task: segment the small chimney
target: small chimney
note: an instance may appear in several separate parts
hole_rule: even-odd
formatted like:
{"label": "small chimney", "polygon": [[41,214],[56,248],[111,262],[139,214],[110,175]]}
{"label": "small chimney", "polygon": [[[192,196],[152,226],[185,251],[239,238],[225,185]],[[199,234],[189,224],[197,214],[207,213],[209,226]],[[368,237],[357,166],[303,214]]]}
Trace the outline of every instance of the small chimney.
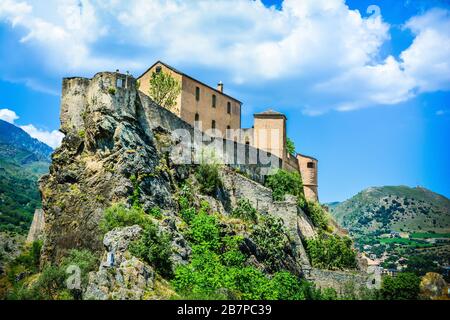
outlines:
{"label": "small chimney", "polygon": [[218,84],[217,89],[219,91],[222,93],[223,93],[224,85],[221,80]]}

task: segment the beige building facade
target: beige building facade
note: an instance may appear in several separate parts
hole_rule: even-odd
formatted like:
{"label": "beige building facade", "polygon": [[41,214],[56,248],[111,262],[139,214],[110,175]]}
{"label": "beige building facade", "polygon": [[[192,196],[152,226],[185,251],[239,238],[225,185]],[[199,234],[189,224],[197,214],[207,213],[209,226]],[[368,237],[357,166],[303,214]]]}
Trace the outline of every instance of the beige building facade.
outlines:
{"label": "beige building facade", "polygon": [[216,88],[211,87],[191,77],[160,61],[158,61],[143,74],[138,79],[140,86],[140,91],[147,95],[149,94],[150,82],[153,73],[163,72],[169,74],[181,84],[181,92],[177,99],[177,103],[171,111],[178,116],[191,125],[199,127],[203,131],[213,130],[216,129],[224,135],[228,129],[241,129],[241,113],[242,103],[238,100],[224,93],[224,84],[220,82]]}
{"label": "beige building facade", "polygon": [[287,118],[284,114],[271,110],[254,114],[254,127],[246,129],[241,129],[241,120],[242,102],[224,93],[224,85],[220,82],[217,88],[213,88],[189,76],[162,62],[158,61],[143,74],[138,79],[140,86],[139,90],[149,96],[150,80],[154,72],[163,72],[169,74],[181,84],[181,92],[178,97],[176,105],[170,110],[182,119],[193,126],[198,127],[201,131],[214,134],[214,129],[218,130],[218,134],[230,140],[249,145],[257,149],[266,151],[282,160],[283,169],[300,173],[303,180],[305,197],[309,200],[318,201],[318,160],[301,154],[293,155],[289,154],[286,149],[287,139]]}

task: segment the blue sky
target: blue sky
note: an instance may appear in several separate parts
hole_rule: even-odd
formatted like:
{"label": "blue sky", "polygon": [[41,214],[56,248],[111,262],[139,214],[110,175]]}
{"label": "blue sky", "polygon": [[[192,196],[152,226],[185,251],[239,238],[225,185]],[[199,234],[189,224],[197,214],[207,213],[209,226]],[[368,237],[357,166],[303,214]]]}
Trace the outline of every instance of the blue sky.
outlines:
{"label": "blue sky", "polygon": [[126,3],[118,1],[58,0],[0,0],[0,118],[14,123],[39,139],[55,147],[59,142],[59,96],[62,76],[90,76],[102,70],[130,70],[136,77],[156,60],[160,59],[211,85],[223,80],[226,92],[244,101],[243,126],[252,126],[252,113],[270,108],[284,112],[288,117],[288,134],[295,142],[299,152],[314,156],[320,160],[319,187],[321,202],[341,201],[370,186],[393,185],[423,186],[450,198],[450,153],[449,149],[450,109],[450,2],[446,0],[347,0],[276,0],[253,1],[242,0],[192,1],[134,0]]}

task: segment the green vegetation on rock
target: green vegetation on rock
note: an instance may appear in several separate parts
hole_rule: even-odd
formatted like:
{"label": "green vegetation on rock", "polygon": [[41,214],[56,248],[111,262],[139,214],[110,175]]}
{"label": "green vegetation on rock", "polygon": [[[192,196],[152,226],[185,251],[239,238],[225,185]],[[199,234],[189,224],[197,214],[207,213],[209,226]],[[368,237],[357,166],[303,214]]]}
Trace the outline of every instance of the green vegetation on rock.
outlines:
{"label": "green vegetation on rock", "polygon": [[279,169],[273,174],[268,176],[266,182],[266,187],[270,188],[273,192],[273,199],[276,201],[282,201],[285,199],[285,195],[289,194],[295,196],[299,197],[303,196],[303,186],[301,177],[298,172],[290,172],[285,170]]}
{"label": "green vegetation on rock", "polygon": [[353,248],[351,239],[347,237],[342,237],[335,235],[330,235],[322,234],[317,237],[306,241],[307,247],[307,251],[313,266],[317,268],[333,270],[339,270],[352,269],[356,268],[356,252]]}

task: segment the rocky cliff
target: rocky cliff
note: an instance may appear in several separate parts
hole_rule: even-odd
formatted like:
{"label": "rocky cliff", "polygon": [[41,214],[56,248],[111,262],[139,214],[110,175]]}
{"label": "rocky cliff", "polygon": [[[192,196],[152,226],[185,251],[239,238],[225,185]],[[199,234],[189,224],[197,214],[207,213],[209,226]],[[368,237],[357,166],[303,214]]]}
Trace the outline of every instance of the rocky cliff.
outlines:
{"label": "rocky cliff", "polygon": [[[99,73],[93,79],[75,78],[65,79],[63,85],[61,120],[61,129],[65,136],[62,145],[53,155],[49,174],[42,178],[40,184],[45,215],[45,240],[43,250],[43,263],[59,261],[67,251],[73,248],[86,248],[103,255],[105,264],[112,245],[109,240],[114,234],[108,234],[104,239],[99,229],[99,222],[107,208],[116,203],[124,203],[130,207],[137,200],[145,212],[157,207],[162,210],[162,219],[155,221],[160,229],[168,233],[172,240],[173,253],[171,259],[176,264],[185,264],[189,260],[190,250],[182,232],[183,222],[179,214],[180,209],[175,196],[180,192],[181,182],[189,178],[195,180],[194,171],[195,165],[180,163],[176,157],[182,151],[215,147],[221,158],[230,156],[219,147],[227,145],[227,140],[203,138],[200,146],[195,141],[186,145],[175,131],[181,129],[194,135],[198,133],[191,126],[168,111],[152,102],[148,97],[138,92],[135,79],[115,73]],[[317,231],[310,219],[297,205],[296,197],[288,197],[282,202],[273,201],[271,191],[259,183],[263,180],[262,172],[268,165],[258,164],[247,165],[243,162],[238,165],[223,165],[220,170],[222,185],[213,196],[202,195],[196,187],[194,205],[198,207],[202,201],[208,202],[211,209],[224,218],[221,222],[225,231],[242,236],[244,240],[243,250],[249,257],[248,262],[262,270],[268,269],[261,258],[262,254],[247,229],[228,218],[240,199],[247,199],[263,215],[279,216],[284,225],[287,246],[283,249],[284,257],[279,261],[280,267],[299,276],[312,269],[302,241],[316,235]],[[132,293],[122,291],[124,273],[129,271],[134,275],[130,281],[136,288],[133,298],[142,298],[142,287],[153,282],[153,272],[150,266],[143,264],[128,256],[126,246],[119,251],[118,260],[109,274],[102,265],[97,273],[92,275],[87,295],[97,298],[123,297]],[[119,234],[140,233],[137,229],[116,230]],[[234,147],[233,152],[239,149],[240,145],[231,142]],[[188,151],[189,156],[195,159],[194,151]],[[111,279],[111,272],[116,274]]]}

